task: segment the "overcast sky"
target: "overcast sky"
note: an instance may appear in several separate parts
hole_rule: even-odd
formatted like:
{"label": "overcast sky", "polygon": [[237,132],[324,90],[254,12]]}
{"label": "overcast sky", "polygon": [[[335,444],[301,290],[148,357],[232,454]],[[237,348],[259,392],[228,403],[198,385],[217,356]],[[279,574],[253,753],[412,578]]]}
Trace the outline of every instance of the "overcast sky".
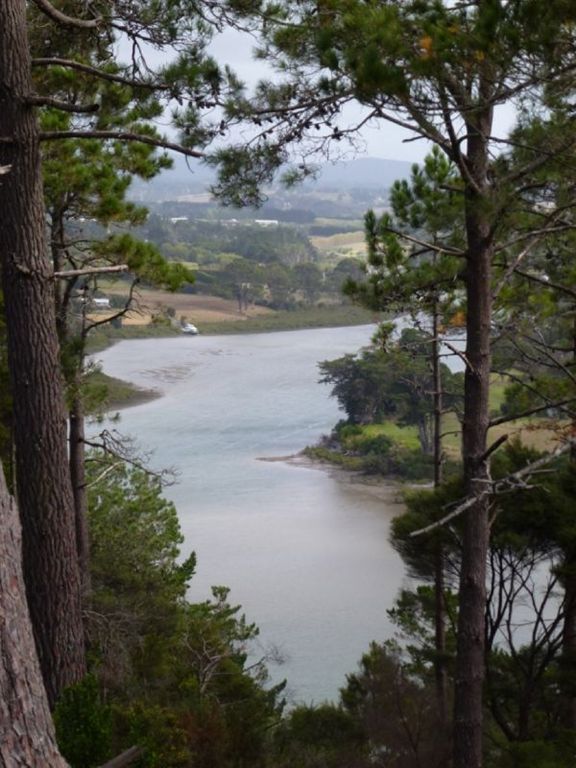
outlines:
{"label": "overcast sky", "polygon": [[[414,135],[397,126],[381,121],[375,121],[374,125],[364,127],[361,133],[363,148],[359,148],[358,155],[414,162],[420,162],[430,149],[430,144],[421,139],[414,141],[409,141]],[[228,30],[216,38],[211,46],[211,52],[220,65],[227,63],[247,85],[252,85],[265,76],[266,66],[263,61],[253,61],[252,52],[256,41],[248,35],[242,35],[232,30]],[[498,135],[505,135],[514,123],[514,110],[509,104],[496,109],[495,124]],[[353,122],[361,120],[361,112],[359,107],[345,114],[342,128],[348,121]]]}

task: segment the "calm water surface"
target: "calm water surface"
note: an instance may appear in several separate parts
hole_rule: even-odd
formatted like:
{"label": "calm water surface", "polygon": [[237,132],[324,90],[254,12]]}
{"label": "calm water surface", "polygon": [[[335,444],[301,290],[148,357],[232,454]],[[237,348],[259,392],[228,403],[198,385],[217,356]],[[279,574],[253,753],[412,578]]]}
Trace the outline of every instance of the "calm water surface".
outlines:
{"label": "calm water surface", "polygon": [[389,523],[399,506],[380,498],[374,489],[321,469],[259,459],[288,456],[317,441],[341,416],[327,386],[319,384],[317,362],[353,352],[370,340],[372,326],[251,335],[171,338],[121,342],[99,355],[106,373],[161,392],[164,397],[122,412],[119,430],[134,437],[142,448],[153,451],[152,465],[177,468],[180,482],[165,493],[176,504],[185,538],[184,553],[195,550],[199,561],[189,597],[197,601],[208,597],[213,583],[231,586],[231,601],[242,604],[248,619],[259,624],[261,647],[276,646],[285,659],[283,666],[271,669],[274,680],[287,678],[293,701],[317,702],[335,698],[347,672],[352,671],[371,640],[389,638],[393,631],[385,615],[405,577],[402,563],[387,542]]}

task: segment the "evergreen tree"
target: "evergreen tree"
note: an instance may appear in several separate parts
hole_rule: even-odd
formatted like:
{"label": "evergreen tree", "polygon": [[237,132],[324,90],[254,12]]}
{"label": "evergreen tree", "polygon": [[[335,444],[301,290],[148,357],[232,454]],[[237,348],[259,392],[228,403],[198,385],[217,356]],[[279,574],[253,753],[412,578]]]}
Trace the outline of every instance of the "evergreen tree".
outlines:
{"label": "evergreen tree", "polygon": [[[482,703],[484,672],[484,614],[489,526],[489,499],[485,491],[490,479],[490,456],[495,448],[488,443],[490,378],[495,256],[501,252],[500,242],[507,207],[530,172],[547,161],[536,152],[527,166],[498,168],[491,160],[507,138],[495,136],[494,106],[529,93],[541,92],[573,68],[572,10],[563,3],[504,3],[481,0],[471,3],[296,2],[285,4],[266,20],[265,39],[260,51],[280,69],[279,80],[259,84],[254,100],[235,101],[229,108],[230,114],[250,120],[260,130],[249,148],[233,148],[220,152],[221,174],[217,191],[233,201],[257,200],[259,187],[287,157],[296,141],[304,148],[304,161],[288,178],[293,181],[307,172],[306,159],[314,148],[321,149],[352,134],[368,119],[392,122],[437,145],[457,169],[463,204],[462,272],[465,289],[467,335],[462,454],[466,496],[470,501],[465,510],[461,580],[454,722],[454,768],[479,768],[482,764]],[[346,127],[337,119],[343,107],[354,100],[366,109],[358,124]],[[554,227],[554,215],[550,211],[526,237],[540,240]],[[558,139],[549,146],[547,155],[561,156],[574,141],[571,136]],[[238,179],[251,180],[239,188]]]}

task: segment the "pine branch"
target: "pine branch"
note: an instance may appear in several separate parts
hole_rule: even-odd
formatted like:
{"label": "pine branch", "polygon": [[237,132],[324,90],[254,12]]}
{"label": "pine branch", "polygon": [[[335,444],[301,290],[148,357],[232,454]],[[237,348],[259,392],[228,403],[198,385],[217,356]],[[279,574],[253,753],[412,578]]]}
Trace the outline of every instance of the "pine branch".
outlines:
{"label": "pine branch", "polygon": [[40,107],[45,106],[67,112],[78,113],[92,113],[96,112],[100,109],[100,105],[96,103],[84,105],[80,104],[75,104],[50,97],[46,97],[35,95],[27,97],[26,102],[31,105]]}
{"label": "pine branch", "polygon": [[79,71],[107,81],[114,82],[134,88],[143,88],[153,90],[169,90],[170,86],[165,84],[145,82],[123,77],[119,75],[112,74],[100,69],[72,60],[56,57],[32,58],[32,66],[59,66]]}
{"label": "pine branch", "polygon": [[71,17],[63,13],[57,9],[47,0],[32,0],[43,13],[54,21],[61,25],[83,29],[95,29],[104,21],[100,18],[90,19],[80,19]]}
{"label": "pine branch", "polygon": [[79,139],[96,139],[138,142],[165,149],[174,151],[187,156],[197,158],[201,158],[205,155],[201,152],[184,147],[183,145],[156,138],[143,134],[119,131],[91,130],[79,131],[81,130],[70,130],[68,131],[60,131],[40,132],[39,137],[41,141],[48,141],[74,138]]}

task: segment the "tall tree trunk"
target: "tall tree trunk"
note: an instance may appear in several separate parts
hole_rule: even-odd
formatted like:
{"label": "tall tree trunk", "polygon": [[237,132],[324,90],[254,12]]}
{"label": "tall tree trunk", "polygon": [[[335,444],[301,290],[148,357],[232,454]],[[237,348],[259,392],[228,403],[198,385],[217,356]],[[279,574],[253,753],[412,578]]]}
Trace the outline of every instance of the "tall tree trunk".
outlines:
{"label": "tall tree trunk", "polygon": [[[565,613],[563,626],[561,667],[564,671],[562,685],[563,706],[562,711],[562,719],[564,727],[568,729],[576,729],[576,697],[575,693],[576,665],[576,553],[572,551],[565,551],[563,564],[564,606]],[[572,362],[576,364],[576,313],[573,318],[572,337]],[[572,471],[576,473],[576,444],[572,443],[570,450],[570,459]],[[576,417],[572,421],[572,437],[576,439]]]}
{"label": "tall tree trunk", "polygon": [[85,598],[89,595],[91,586],[90,573],[90,546],[88,520],[88,508],[85,463],[85,422],[83,405],[77,382],[69,413],[69,463],[73,494],[76,525],[76,537],[78,557],[83,591]]}
{"label": "tall tree trunk", "polygon": [[[84,598],[88,597],[91,586],[90,581],[88,510],[85,465],[85,420],[81,389],[81,381],[85,358],[85,304],[82,305],[82,317],[81,328],[73,330],[77,335],[77,345],[72,353],[68,351],[70,336],[70,314],[72,293],[77,283],[77,278],[69,278],[64,284],[59,280],[55,280],[55,296],[56,328],[61,350],[66,350],[64,368],[70,404],[68,417],[69,425],[69,464],[74,506],[76,539],[81,581]],[[62,206],[55,206],[50,213],[51,223],[51,250],[54,272],[64,269],[66,262],[65,221]]]}
{"label": "tall tree trunk", "polygon": [[490,470],[486,456],[489,415],[489,393],[491,360],[490,335],[492,304],[491,268],[493,249],[490,224],[487,145],[492,119],[491,110],[485,110],[483,114],[477,114],[474,124],[468,124],[468,167],[472,182],[467,184],[465,217],[468,248],[465,279],[467,300],[467,330],[464,410],[462,451],[466,495],[478,499],[465,513],[460,582],[454,718],[454,768],[482,768],[483,719],[483,686],[485,674],[485,634],[486,562],[489,540],[488,497],[478,497],[485,492]]}
{"label": "tall tree trunk", "polygon": [[[434,617],[435,629],[435,683],[440,723],[445,727],[448,721],[447,702],[448,678],[446,666],[446,618],[445,614],[444,553],[442,543],[438,541],[435,557],[434,591],[435,605]],[[433,451],[434,473],[434,487],[439,488],[443,480],[442,431],[443,387],[440,360],[440,341],[439,337],[440,329],[438,300],[435,296],[432,305],[432,362],[433,384]],[[434,265],[436,262],[436,254],[434,254]]]}
{"label": "tall tree trunk", "polygon": [[66,768],[67,764],[59,753],[55,741],[53,725],[40,671],[27,604],[21,564],[21,530],[16,505],[8,493],[2,470],[0,466],[0,710],[0,765],[4,768],[41,767]]}
{"label": "tall tree trunk", "polygon": [[82,625],[80,580],[76,547],[73,501],[66,449],[66,419],[55,320],[53,280],[47,256],[37,123],[33,110],[25,101],[32,92],[26,18],[26,2],[22,0],[0,0],[0,165],[10,165],[12,170],[0,182],[0,249],[8,341],[8,357],[14,401],[17,491],[23,531],[23,566],[30,611],[41,667],[50,704],[54,703],[63,688],[81,678],[85,671],[85,661]]}

